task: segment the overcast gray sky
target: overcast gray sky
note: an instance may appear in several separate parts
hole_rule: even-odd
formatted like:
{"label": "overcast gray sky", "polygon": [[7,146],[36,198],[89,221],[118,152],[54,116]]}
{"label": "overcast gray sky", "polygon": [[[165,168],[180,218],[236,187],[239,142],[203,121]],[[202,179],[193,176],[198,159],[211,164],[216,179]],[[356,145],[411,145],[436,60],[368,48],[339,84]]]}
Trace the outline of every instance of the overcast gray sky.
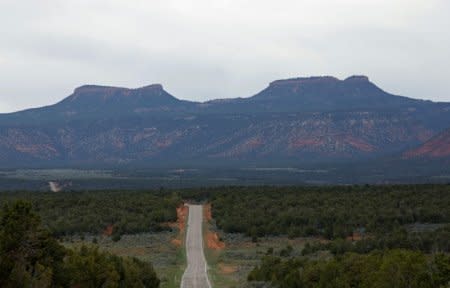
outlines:
{"label": "overcast gray sky", "polygon": [[131,87],[138,87],[154,83],[162,83],[166,90],[178,98],[202,101],[215,98],[242,97],[250,96],[265,88],[270,81],[283,78],[316,75],[331,75],[341,78],[354,74],[364,74],[383,89],[396,94],[439,101],[450,101],[449,85],[450,69],[450,1],[446,0],[233,0],[146,0],[0,0],[0,112],[7,112],[54,103],[69,95],[75,87],[85,84],[98,84]]}

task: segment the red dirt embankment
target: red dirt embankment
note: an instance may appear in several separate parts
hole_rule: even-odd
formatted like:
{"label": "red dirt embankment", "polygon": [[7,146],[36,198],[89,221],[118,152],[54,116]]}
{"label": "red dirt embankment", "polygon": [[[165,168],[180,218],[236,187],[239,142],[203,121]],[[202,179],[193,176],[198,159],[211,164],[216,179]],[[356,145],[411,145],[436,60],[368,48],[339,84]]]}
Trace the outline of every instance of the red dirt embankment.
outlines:
{"label": "red dirt embankment", "polygon": [[177,227],[179,231],[179,232],[178,236],[174,239],[172,239],[171,243],[178,247],[182,245],[182,238],[184,234],[185,226],[186,221],[188,213],[188,206],[187,206],[183,204],[176,209],[177,213],[177,220],[175,223],[171,223],[170,226],[173,227]]}
{"label": "red dirt embankment", "polygon": [[218,234],[215,232],[208,231],[206,237],[207,247],[210,249],[217,250],[221,250],[225,248],[225,243],[221,241],[220,240]]}
{"label": "red dirt embankment", "polygon": [[204,214],[205,214],[204,216],[206,220],[207,222],[208,220],[208,222],[212,220],[211,204],[209,203],[204,205]]}
{"label": "red dirt embankment", "polygon": [[[206,234],[206,243],[208,248],[210,249],[217,250],[221,250],[225,248],[225,243],[221,241],[217,233],[208,230]],[[211,204],[209,204],[209,203],[204,205],[204,217],[207,222],[213,221],[212,220]]]}

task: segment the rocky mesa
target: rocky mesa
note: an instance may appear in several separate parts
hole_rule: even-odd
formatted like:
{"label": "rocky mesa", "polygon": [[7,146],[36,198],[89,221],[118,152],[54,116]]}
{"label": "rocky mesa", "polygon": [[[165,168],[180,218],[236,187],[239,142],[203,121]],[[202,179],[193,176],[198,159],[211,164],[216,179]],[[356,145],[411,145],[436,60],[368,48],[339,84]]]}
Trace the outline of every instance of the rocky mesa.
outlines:
{"label": "rocky mesa", "polygon": [[445,156],[448,150],[432,149],[445,140],[436,135],[450,123],[450,103],[438,103],[393,95],[381,89],[364,76],[352,76],[342,80],[329,76],[285,79],[273,81],[262,91],[250,97],[200,103],[180,100],[165,91],[162,85],[156,84],[134,89],[88,85],[75,89],[72,95],[53,105],[7,114],[0,114],[0,167],[28,167],[113,166],[137,163],[154,166],[165,165],[230,165],[245,166],[251,163],[267,163],[271,165],[290,164],[309,162],[313,163],[365,159],[398,155],[424,143],[425,147],[405,155],[419,154],[433,150],[433,157]]}

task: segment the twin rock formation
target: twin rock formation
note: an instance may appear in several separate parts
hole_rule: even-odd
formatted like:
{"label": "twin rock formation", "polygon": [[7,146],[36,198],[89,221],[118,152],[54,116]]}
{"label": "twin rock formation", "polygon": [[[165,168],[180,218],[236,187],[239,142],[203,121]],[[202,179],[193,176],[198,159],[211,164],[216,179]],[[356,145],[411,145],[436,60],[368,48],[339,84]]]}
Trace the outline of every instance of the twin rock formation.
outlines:
{"label": "twin rock formation", "polygon": [[138,165],[158,167],[189,165],[232,165],[240,167],[250,165],[294,165],[298,163],[315,163],[395,157],[404,159],[434,157],[450,157],[450,130],[444,131],[450,127],[450,103],[437,103],[392,95],[382,90],[363,76],[353,76],[344,80],[328,77],[297,78],[273,81],[268,87],[252,97],[195,102],[179,100],[168,93],[159,84],[133,89],[90,85],[79,87],[68,97],[54,105],[7,114],[0,114],[0,167],[104,167],[122,165]]}

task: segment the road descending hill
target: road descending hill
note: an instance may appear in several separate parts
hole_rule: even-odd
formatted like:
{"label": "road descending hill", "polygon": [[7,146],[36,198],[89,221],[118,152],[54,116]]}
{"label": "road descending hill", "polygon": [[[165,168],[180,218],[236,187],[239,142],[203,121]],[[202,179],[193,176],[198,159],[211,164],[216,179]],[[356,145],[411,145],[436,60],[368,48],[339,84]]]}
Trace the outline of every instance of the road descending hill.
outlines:
{"label": "road descending hill", "polygon": [[203,215],[203,205],[189,205],[189,214],[186,239],[186,245],[187,263],[188,265],[183,275],[181,284],[181,288],[211,288],[207,273],[207,266],[203,250],[203,235],[202,231]]}

